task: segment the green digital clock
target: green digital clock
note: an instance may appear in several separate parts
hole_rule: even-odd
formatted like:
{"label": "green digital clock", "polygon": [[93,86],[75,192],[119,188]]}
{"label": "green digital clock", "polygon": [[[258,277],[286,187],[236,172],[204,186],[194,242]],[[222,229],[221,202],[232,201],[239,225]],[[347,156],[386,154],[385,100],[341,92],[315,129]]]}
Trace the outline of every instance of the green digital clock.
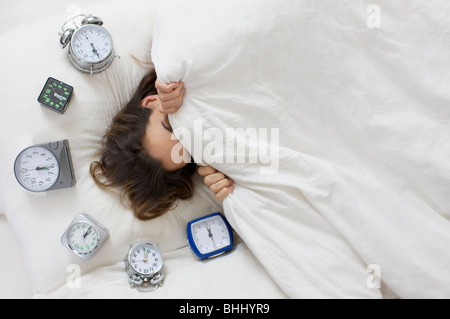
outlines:
{"label": "green digital clock", "polygon": [[73,87],[49,76],[38,98],[38,102],[42,105],[52,110],[62,114],[66,111],[72,96],[73,92]]}

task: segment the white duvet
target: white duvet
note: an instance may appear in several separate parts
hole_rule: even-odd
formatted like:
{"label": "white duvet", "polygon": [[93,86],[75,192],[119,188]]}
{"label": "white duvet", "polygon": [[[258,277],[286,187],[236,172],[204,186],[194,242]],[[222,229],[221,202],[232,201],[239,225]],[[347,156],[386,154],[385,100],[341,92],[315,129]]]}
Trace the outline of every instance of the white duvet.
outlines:
{"label": "white duvet", "polygon": [[[450,298],[450,166],[450,79],[448,53],[450,49],[449,2],[441,0],[423,1],[334,1],[250,0],[246,1],[166,0],[158,3],[152,55],[160,79],[167,82],[183,81],[187,90],[183,106],[171,119],[176,134],[198,163],[211,165],[234,179],[237,188],[224,202],[225,213],[232,225],[283,292],[291,298],[380,297],[379,280],[401,298]],[[238,136],[227,135],[231,130]]]}

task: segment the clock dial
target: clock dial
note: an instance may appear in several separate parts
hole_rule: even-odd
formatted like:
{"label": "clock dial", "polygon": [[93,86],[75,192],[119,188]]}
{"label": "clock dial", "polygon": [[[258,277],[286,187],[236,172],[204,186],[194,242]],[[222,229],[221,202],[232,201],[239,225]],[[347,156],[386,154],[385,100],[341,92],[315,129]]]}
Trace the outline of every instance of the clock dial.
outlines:
{"label": "clock dial", "polygon": [[78,223],[74,224],[67,234],[68,238],[68,242],[71,248],[76,252],[80,254],[91,254],[98,245],[98,235],[94,227],[86,223]]}
{"label": "clock dial", "polygon": [[81,28],[75,33],[72,39],[72,49],[73,53],[77,56],[77,58],[85,62],[92,63],[97,63],[102,61],[106,59],[110,54],[112,50],[112,41],[111,37],[107,31],[103,28],[99,26],[95,25],[89,25]]}
{"label": "clock dial", "polygon": [[73,91],[73,87],[55,79],[50,77],[47,80],[45,85],[38,98],[38,102],[47,107],[51,108],[51,109],[60,113],[64,113],[65,110],[70,101]]}
{"label": "clock dial", "polygon": [[69,99],[71,93],[69,88],[65,87],[58,83],[53,81],[49,81],[44,89],[43,96],[44,102],[53,107],[57,109],[63,109],[67,103]]}
{"label": "clock dial", "polygon": [[129,258],[130,264],[134,271],[144,275],[151,275],[156,273],[160,271],[162,267],[163,263],[163,259],[161,253],[153,245],[149,244],[141,244],[133,247],[129,254]]}
{"label": "clock dial", "polygon": [[90,216],[86,214],[81,214],[76,216],[64,233],[61,238],[61,243],[72,252],[82,259],[85,260],[91,260],[98,251],[105,241],[109,236],[109,231]]}
{"label": "clock dial", "polygon": [[191,225],[191,229],[194,242],[197,247],[202,254],[207,254],[221,249],[230,245],[231,241],[228,229],[223,219],[218,215],[212,217],[199,221]]}
{"label": "clock dial", "polygon": [[60,170],[58,161],[56,157],[49,149],[39,146],[34,146],[24,150],[17,156],[14,167],[16,178],[21,185],[28,190],[36,192],[46,191],[54,185],[58,179]]}

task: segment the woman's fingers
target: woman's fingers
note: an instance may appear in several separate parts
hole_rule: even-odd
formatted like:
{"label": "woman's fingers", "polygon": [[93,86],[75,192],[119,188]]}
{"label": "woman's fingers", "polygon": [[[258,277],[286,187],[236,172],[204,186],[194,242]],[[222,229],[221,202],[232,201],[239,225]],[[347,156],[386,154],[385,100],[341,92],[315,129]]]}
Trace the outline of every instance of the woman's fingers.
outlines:
{"label": "woman's fingers", "polygon": [[167,84],[160,82],[158,79],[155,84],[156,89],[157,89],[160,102],[160,112],[164,114],[171,114],[177,112],[183,103],[183,99],[185,91],[183,83],[179,82],[175,82]]}
{"label": "woman's fingers", "polygon": [[218,172],[217,170],[210,166],[200,166],[198,169],[198,173],[203,176],[206,176]]}
{"label": "woman's fingers", "polygon": [[169,93],[180,86],[181,82],[174,82],[166,84],[166,83],[159,81],[159,79],[158,78],[155,82],[155,88],[162,93]]}
{"label": "woman's fingers", "polygon": [[231,179],[227,178],[223,179],[222,179],[215,183],[210,186],[211,191],[214,193],[218,193],[224,188],[225,188],[229,187],[233,185],[233,181]]}
{"label": "woman's fingers", "polygon": [[227,178],[224,174],[220,172],[218,172],[211,174],[207,175],[204,179],[204,183],[208,186],[210,187],[214,184],[222,180]]}
{"label": "woman's fingers", "polygon": [[183,102],[183,100],[184,90],[179,94],[181,94],[180,96],[174,99],[165,101],[160,97],[160,112],[164,114],[171,114],[176,112],[181,106]]}
{"label": "woman's fingers", "polygon": [[227,195],[234,191],[234,181],[229,178],[224,174],[209,166],[203,166],[198,168],[198,173],[204,177],[205,175],[204,182],[216,196],[216,199],[222,202]]}
{"label": "woman's fingers", "polygon": [[180,86],[172,91],[167,93],[159,91],[158,92],[159,97],[162,102],[168,102],[176,100],[182,98],[184,92],[184,88],[183,85],[180,85]]}
{"label": "woman's fingers", "polygon": [[226,196],[233,192],[234,188],[234,186],[229,186],[231,187],[226,187],[221,189],[217,194],[216,192],[216,199],[221,202],[226,198]]}

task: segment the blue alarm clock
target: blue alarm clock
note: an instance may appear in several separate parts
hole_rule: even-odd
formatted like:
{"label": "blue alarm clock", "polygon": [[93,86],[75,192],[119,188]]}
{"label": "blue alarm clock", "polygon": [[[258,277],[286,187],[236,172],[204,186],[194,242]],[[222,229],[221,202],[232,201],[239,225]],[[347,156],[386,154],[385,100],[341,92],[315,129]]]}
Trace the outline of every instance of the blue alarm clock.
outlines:
{"label": "blue alarm clock", "polygon": [[190,247],[196,256],[201,260],[218,256],[233,249],[233,232],[230,225],[224,216],[220,213],[215,213],[204,217],[196,219],[188,223],[187,228],[187,236]]}

